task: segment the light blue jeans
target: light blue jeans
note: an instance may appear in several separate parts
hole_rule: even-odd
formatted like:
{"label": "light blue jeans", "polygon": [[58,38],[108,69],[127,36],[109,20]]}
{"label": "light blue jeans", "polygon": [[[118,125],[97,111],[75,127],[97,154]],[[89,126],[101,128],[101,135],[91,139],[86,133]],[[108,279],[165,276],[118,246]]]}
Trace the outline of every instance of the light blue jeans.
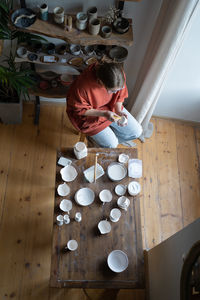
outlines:
{"label": "light blue jeans", "polygon": [[116,122],[114,122],[109,126],[104,129],[96,135],[90,136],[91,139],[101,147],[106,148],[115,148],[121,143],[135,139],[137,139],[142,133],[142,128],[141,126],[133,116],[124,108],[123,107],[123,112],[127,114],[128,118],[128,123],[127,125],[123,127],[119,126]]}

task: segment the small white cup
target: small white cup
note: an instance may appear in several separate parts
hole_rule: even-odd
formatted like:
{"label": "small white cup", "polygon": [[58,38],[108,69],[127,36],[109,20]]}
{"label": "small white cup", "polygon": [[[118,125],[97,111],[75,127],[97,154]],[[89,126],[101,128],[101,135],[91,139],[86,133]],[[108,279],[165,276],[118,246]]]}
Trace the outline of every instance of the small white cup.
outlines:
{"label": "small white cup", "polygon": [[110,220],[113,222],[118,222],[121,216],[121,211],[119,209],[115,208],[111,210],[110,213]]}
{"label": "small white cup", "polygon": [[124,196],[120,196],[122,197],[119,197],[117,201],[117,205],[121,208],[125,210],[127,210],[127,208],[128,208],[130,204],[130,200],[126,197]]}
{"label": "small white cup", "polygon": [[62,226],[63,225],[64,217],[62,215],[58,215],[56,218],[56,221],[58,226]]}
{"label": "small white cup", "polygon": [[64,222],[65,224],[69,224],[70,222],[70,218],[68,214],[65,214],[63,218],[64,218]]}
{"label": "small white cup", "polygon": [[80,212],[76,212],[75,217],[75,221],[77,222],[81,222],[82,218],[82,216]]}
{"label": "small white cup", "polygon": [[76,240],[69,240],[66,247],[64,248],[69,250],[71,251],[75,251],[78,247],[78,244]]}

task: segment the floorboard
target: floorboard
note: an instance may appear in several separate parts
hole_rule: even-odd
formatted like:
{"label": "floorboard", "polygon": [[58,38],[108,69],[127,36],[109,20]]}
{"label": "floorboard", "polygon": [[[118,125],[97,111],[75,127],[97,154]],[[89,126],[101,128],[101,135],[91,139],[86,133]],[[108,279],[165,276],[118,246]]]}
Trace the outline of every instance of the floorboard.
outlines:
{"label": "floorboard", "polygon": [[[0,293],[0,299],[39,300],[59,300],[63,299],[78,300],[113,300],[145,300],[145,290],[54,289],[49,287],[52,229],[56,158],[56,150],[62,147],[71,147],[79,140],[80,136],[72,126],[67,118],[64,105],[41,105],[40,121],[38,126],[33,125],[34,115],[34,106],[30,103],[24,104],[23,123],[19,125],[6,125],[0,124],[0,183]],[[138,156],[143,162],[143,178],[139,180],[143,188],[140,196],[141,208],[141,219],[143,242],[144,249],[150,249],[176,232],[200,216],[200,208],[199,204],[200,194],[200,128],[194,124],[158,118],[153,118],[154,130],[152,137],[143,143],[137,140]]]}

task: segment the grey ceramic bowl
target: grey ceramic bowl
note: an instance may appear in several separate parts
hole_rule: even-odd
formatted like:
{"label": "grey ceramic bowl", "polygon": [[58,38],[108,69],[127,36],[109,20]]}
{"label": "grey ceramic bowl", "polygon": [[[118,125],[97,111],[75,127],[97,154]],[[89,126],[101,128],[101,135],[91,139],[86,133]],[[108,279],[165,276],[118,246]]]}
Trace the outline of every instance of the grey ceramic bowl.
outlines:
{"label": "grey ceramic bowl", "polygon": [[70,47],[70,52],[74,55],[79,55],[81,51],[81,47],[79,45],[71,44]]}
{"label": "grey ceramic bowl", "polygon": [[27,49],[24,47],[20,47],[17,49],[17,53],[18,57],[22,58],[26,58],[27,56]]}
{"label": "grey ceramic bowl", "polygon": [[109,57],[115,61],[117,62],[121,62],[125,61],[126,57],[127,59],[128,54],[128,50],[126,48],[118,46],[111,48],[109,52]]}

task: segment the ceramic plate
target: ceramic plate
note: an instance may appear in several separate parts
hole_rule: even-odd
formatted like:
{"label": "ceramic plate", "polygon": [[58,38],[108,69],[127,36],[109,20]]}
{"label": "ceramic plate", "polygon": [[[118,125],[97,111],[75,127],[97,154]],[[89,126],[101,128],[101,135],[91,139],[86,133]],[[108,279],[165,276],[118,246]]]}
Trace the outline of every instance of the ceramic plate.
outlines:
{"label": "ceramic plate", "polygon": [[87,206],[93,203],[94,199],[95,199],[95,195],[92,189],[88,188],[83,188],[79,189],[76,193],[74,197],[76,202],[80,205],[83,206]]}
{"label": "ceramic plate", "polygon": [[73,181],[77,176],[78,174],[75,168],[71,165],[68,165],[66,166],[60,170],[61,176],[64,181],[69,182]]}
{"label": "ceramic plate", "polygon": [[110,269],[114,272],[119,273],[125,271],[128,266],[128,259],[127,254],[120,250],[114,250],[108,255],[107,262]]}
{"label": "ceramic plate", "polygon": [[119,181],[126,177],[127,175],[127,169],[123,164],[119,163],[115,162],[117,163],[112,163],[108,166],[107,170],[107,174],[109,178],[113,181]]}

